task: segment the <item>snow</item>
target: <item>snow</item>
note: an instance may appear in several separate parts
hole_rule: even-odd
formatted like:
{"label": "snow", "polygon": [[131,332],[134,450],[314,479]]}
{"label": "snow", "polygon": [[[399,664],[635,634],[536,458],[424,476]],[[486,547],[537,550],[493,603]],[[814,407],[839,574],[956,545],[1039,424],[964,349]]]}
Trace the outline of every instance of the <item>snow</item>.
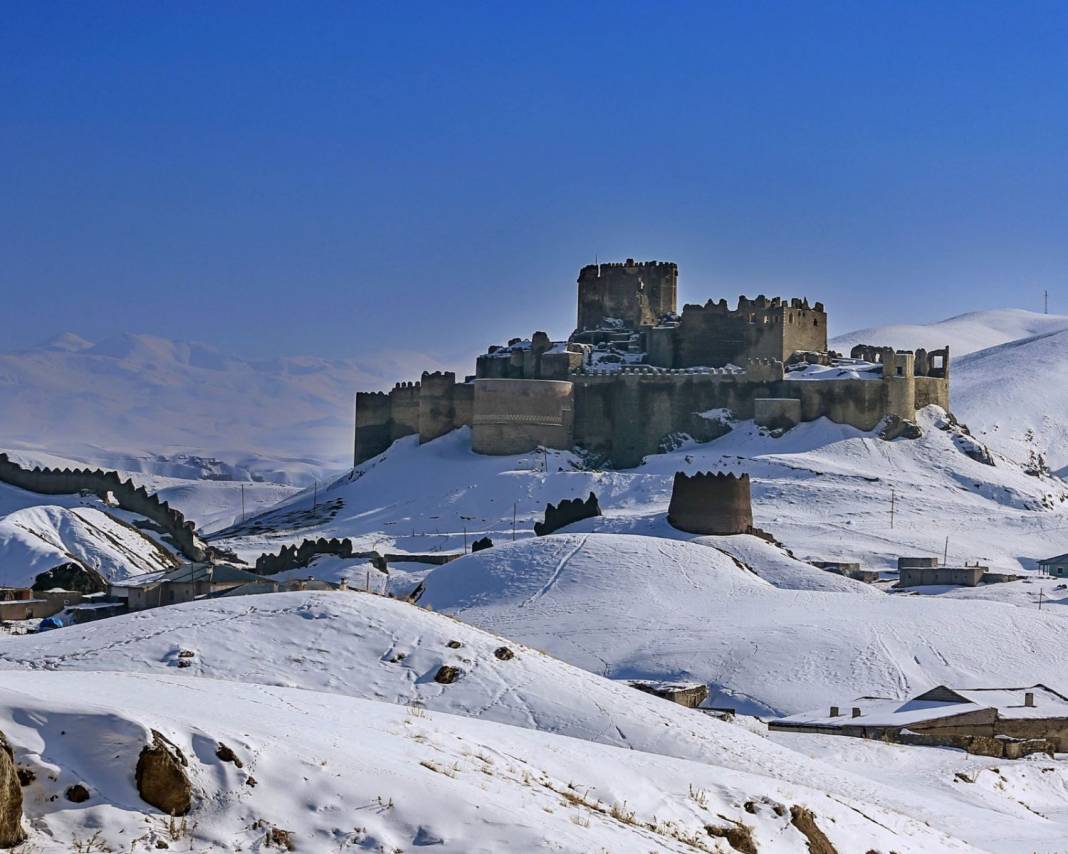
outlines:
{"label": "snow", "polygon": [[830,348],[847,355],[855,344],[864,344],[910,350],[921,348],[931,350],[949,346],[951,359],[1016,340],[1061,330],[1068,329],[1068,316],[1042,314],[1020,309],[999,309],[971,312],[936,322],[888,325],[861,329],[838,336],[829,341]]}
{"label": "snow", "polygon": [[16,510],[0,517],[0,586],[32,586],[37,575],[62,564],[76,562],[99,571],[107,578],[123,579],[131,575],[173,567],[173,558],[150,538],[122,520],[95,507],[39,505]]}
{"label": "snow", "polygon": [[842,696],[908,696],[941,684],[1013,685],[1022,674],[1051,686],[1068,685],[1068,667],[1059,657],[1035,656],[1033,650],[1059,649],[1068,639],[1068,620],[1059,614],[988,602],[881,594],[862,584],[855,593],[781,589],[752,575],[715,550],[696,560],[698,546],[644,537],[560,534],[507,545],[456,560],[430,573],[421,602],[486,629],[511,637],[587,669],[616,679],[654,678],[705,682],[712,690],[711,704],[778,716],[829,705]]}
{"label": "snow", "polygon": [[[33,850],[152,850],[158,839],[182,850],[264,850],[271,827],[287,830],[296,849],[397,851],[427,845],[444,852],[557,850],[565,852],[713,850],[705,825],[749,825],[762,852],[791,852],[805,848],[805,839],[790,823],[788,808],[798,803],[812,810],[821,829],[840,850],[967,851],[973,848],[902,814],[813,788],[705,764],[624,750],[513,727],[323,693],[179,677],[107,673],[11,673],[0,688],[0,725],[13,744],[16,762],[34,768],[38,777],[24,792]],[[152,729],[161,732],[185,754],[197,795],[189,823],[164,817],[138,799],[132,771]],[[91,800],[76,806],[61,795],[75,781],[88,786]],[[243,762],[241,770],[215,756],[218,743],[228,745]],[[359,728],[322,724],[358,720]]]}

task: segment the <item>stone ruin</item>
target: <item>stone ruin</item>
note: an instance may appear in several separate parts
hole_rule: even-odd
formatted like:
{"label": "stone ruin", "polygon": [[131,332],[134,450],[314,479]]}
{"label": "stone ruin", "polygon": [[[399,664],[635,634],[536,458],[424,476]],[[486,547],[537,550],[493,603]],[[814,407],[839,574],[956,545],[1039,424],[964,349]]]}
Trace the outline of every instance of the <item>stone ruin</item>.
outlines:
{"label": "stone ruin", "polygon": [[750,478],[748,474],[735,475],[728,473],[697,473],[691,476],[679,472],[675,474],[668,514],[668,522],[677,529],[689,533],[705,535],[727,535],[756,533],[753,522]]}
{"label": "stone ruin", "polygon": [[[426,443],[462,426],[471,429],[471,448],[477,453],[510,456],[543,448],[580,449],[618,469],[639,466],[645,456],[661,452],[665,441],[681,434],[707,441],[695,423],[701,413],[728,409],[736,420],[758,419],[777,431],[822,418],[872,432],[889,416],[911,423],[917,411],[932,404],[949,411],[949,349],[901,351],[859,344],[847,360],[828,350],[826,309],[806,298],[740,297],[735,307],[722,300],[677,306],[678,268],[673,262],[625,261],[584,266],[578,278],[578,325],[567,339],[554,341],[544,332],[509,340],[507,346],[492,346],[476,360],[474,374],[461,378],[451,373],[424,373],[418,382],[399,383],[390,393],[360,392],[356,396],[354,466],[370,460],[407,435]],[[818,381],[788,368],[803,365],[840,366],[841,372],[825,371]],[[898,423],[884,438],[910,438],[916,432]]]}
{"label": "stone ruin", "polygon": [[562,500],[558,505],[546,504],[544,516],[544,521],[534,525],[534,531],[537,536],[544,536],[580,520],[603,515],[598,503],[595,493],[591,492],[586,500],[578,499]]}
{"label": "stone ruin", "polygon": [[182,513],[141,486],[135,486],[131,479],[122,480],[117,472],[98,469],[64,469],[35,467],[27,469],[10,460],[6,453],[0,453],[0,481],[28,491],[46,495],[88,493],[94,494],[103,501],[112,501],[124,510],[145,517],[157,526],[181,554],[191,561],[200,562],[214,556],[215,552],[202,541],[196,533],[195,522],[186,519]]}

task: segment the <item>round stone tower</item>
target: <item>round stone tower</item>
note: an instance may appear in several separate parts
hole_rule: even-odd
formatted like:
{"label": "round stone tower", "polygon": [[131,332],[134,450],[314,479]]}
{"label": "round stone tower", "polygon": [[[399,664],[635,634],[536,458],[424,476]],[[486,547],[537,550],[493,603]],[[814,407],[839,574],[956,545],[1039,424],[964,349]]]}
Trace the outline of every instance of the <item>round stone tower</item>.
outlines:
{"label": "round stone tower", "polygon": [[727,473],[698,473],[690,476],[678,471],[674,476],[673,489],[668,514],[668,521],[673,527],[690,533],[708,535],[728,535],[749,533],[753,528],[750,479],[748,474],[735,475]]}

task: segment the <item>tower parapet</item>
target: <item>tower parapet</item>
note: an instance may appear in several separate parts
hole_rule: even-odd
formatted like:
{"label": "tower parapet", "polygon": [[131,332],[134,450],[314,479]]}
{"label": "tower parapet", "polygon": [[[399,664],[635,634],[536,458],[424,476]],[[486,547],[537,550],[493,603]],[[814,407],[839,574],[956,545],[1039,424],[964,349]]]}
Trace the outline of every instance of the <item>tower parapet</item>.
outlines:
{"label": "tower parapet", "polygon": [[578,308],[577,331],[596,329],[617,324],[632,329],[654,324],[662,316],[676,312],[678,269],[676,263],[653,261],[637,262],[628,258],[626,262],[589,265],[581,269],[578,280]]}
{"label": "tower parapet", "polygon": [[729,535],[753,532],[753,522],[750,479],[748,474],[735,475],[728,473],[697,473],[691,476],[678,471],[674,477],[672,494],[668,514],[668,521],[675,528],[690,533],[708,535]]}

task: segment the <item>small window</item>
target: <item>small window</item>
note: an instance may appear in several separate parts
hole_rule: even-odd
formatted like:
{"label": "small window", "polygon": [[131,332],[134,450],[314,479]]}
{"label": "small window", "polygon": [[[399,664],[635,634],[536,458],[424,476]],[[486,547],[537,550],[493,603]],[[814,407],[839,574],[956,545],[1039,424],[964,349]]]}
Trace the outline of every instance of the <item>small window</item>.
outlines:
{"label": "small window", "polygon": [[818,327],[819,323],[818,322],[818,318],[817,318],[813,320],[813,325],[814,327]]}
{"label": "small window", "polygon": [[897,366],[896,371],[898,376],[904,376],[904,371],[903,366]]}

